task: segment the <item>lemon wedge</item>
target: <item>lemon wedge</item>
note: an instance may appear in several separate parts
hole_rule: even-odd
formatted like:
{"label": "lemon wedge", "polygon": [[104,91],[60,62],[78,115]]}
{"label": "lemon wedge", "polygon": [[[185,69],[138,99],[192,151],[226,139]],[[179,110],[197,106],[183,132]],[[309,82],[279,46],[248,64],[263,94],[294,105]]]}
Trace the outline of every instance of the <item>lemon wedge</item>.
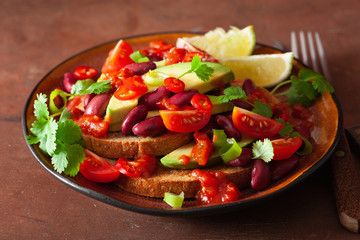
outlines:
{"label": "lemon wedge", "polygon": [[256,41],[255,34],[253,28],[253,26],[249,26],[242,29],[238,29],[237,27],[231,26],[229,31],[226,32],[223,28],[217,28],[213,30],[206,33],[205,35],[188,38],[183,39],[198,48],[205,51],[216,58],[227,58],[243,56],[247,56],[252,54]]}
{"label": "lemon wedge", "polygon": [[264,87],[271,87],[286,79],[289,75],[292,68],[293,55],[292,51],[287,53],[279,54],[271,54],[255,55],[239,57],[227,58],[220,58],[218,59],[220,63],[230,68],[233,72],[235,76],[235,79],[242,80],[249,78],[254,81],[256,85]]}

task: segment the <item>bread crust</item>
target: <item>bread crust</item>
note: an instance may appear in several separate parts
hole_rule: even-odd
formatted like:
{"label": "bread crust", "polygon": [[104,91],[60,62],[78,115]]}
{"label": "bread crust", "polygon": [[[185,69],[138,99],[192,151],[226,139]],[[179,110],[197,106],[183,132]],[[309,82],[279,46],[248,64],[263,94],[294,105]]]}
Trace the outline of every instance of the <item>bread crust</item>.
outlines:
{"label": "bread crust", "polygon": [[[155,174],[148,178],[141,177],[135,178],[130,178],[122,175],[116,182],[119,187],[129,192],[144,196],[158,198],[163,198],[165,192],[169,192],[177,194],[184,192],[185,198],[195,198],[201,188],[201,185],[197,178],[191,175],[192,170],[184,170],[170,169],[163,166],[159,162],[158,168]],[[208,168],[204,168],[201,170],[214,172],[215,171],[222,171],[228,178],[231,181],[240,188],[244,188],[249,186],[252,166],[250,165],[246,167],[238,167],[228,166],[224,164],[219,164]]]}
{"label": "bread crust", "polygon": [[86,148],[94,152],[98,155],[102,157],[109,158],[135,158],[139,156],[146,155],[162,156],[192,141],[192,133],[179,133],[167,132],[161,136],[153,137],[126,136],[119,132],[113,132],[108,134],[108,138],[97,138],[90,135],[83,135],[83,139],[85,140],[85,144]]}

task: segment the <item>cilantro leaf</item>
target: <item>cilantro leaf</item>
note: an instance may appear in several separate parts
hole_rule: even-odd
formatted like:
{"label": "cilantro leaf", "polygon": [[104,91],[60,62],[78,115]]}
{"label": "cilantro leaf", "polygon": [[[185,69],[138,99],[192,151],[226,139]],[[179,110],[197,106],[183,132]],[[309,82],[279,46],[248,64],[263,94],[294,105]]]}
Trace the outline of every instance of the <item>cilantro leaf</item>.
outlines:
{"label": "cilantro leaf", "polygon": [[76,123],[70,119],[66,119],[58,123],[58,130],[56,135],[57,139],[63,143],[69,144],[73,144],[78,142],[81,138],[82,132],[80,126]]}
{"label": "cilantro leaf", "polygon": [[211,77],[214,71],[210,66],[209,68],[206,64],[202,64],[195,70],[194,71],[195,73],[202,81],[206,82],[210,81],[210,77]]}
{"label": "cilantro leaf", "polygon": [[[319,94],[323,94],[326,92],[333,93],[334,90],[330,84],[325,80],[324,76],[319,73],[315,72],[310,69],[301,69],[297,77],[292,75],[290,81],[292,86],[286,91],[279,94],[280,95],[285,95],[288,97],[289,101],[292,105],[297,103],[301,103],[304,107],[308,107],[312,105],[313,101],[317,98]],[[283,83],[280,84],[283,85]]]}
{"label": "cilantro leaf", "polygon": [[96,94],[105,93],[109,91],[112,87],[108,84],[112,80],[101,81],[95,82],[91,79],[86,79],[84,80],[79,80],[73,85],[71,90],[71,94],[76,95],[82,95],[95,93]]}
{"label": "cilantro leaf", "polygon": [[32,124],[30,131],[33,135],[26,136],[27,140],[29,144],[35,144],[39,143],[39,148],[45,153],[51,157],[51,161],[56,171],[60,173],[63,172],[71,176],[75,176],[79,170],[79,165],[83,160],[85,156],[82,145],[83,144],[82,133],[80,128],[74,121],[70,119],[70,115],[67,109],[63,111],[58,122],[53,117],[49,115],[46,102],[47,100],[46,95],[39,94],[34,103],[34,114],[37,119]]}
{"label": "cilantro leaf", "polygon": [[261,159],[265,161],[265,162],[269,162],[273,159],[274,155],[274,150],[272,144],[270,140],[266,138],[262,141],[263,140],[259,140],[254,143],[252,147],[253,159]]}
{"label": "cilantro leaf", "polygon": [[252,112],[256,113],[262,116],[270,118],[272,117],[273,113],[270,106],[267,104],[263,102],[255,101],[253,105],[255,107],[252,110]]}
{"label": "cilantro leaf", "polygon": [[211,67],[207,66],[206,64],[201,62],[201,60],[199,56],[194,56],[191,62],[191,65],[190,70],[189,70],[178,77],[177,79],[179,79],[183,76],[190,73],[194,72],[197,76],[200,79],[205,82],[210,81],[210,77],[211,77],[214,71]]}
{"label": "cilantro leaf", "polygon": [[34,116],[38,119],[48,119],[49,117],[49,113],[46,102],[47,102],[47,98],[45,94],[37,94],[37,98],[34,102]]}
{"label": "cilantro leaf", "polygon": [[245,91],[240,87],[236,87],[232,86],[227,88],[224,91],[224,95],[217,96],[217,100],[222,103],[228,102],[232,100],[238,99],[245,100],[246,102],[247,98]]}
{"label": "cilantro leaf", "polygon": [[282,118],[276,118],[278,119],[274,119],[278,122],[282,123],[284,126],[280,131],[278,134],[283,137],[285,136],[289,136],[294,130],[292,126],[284,121]]}

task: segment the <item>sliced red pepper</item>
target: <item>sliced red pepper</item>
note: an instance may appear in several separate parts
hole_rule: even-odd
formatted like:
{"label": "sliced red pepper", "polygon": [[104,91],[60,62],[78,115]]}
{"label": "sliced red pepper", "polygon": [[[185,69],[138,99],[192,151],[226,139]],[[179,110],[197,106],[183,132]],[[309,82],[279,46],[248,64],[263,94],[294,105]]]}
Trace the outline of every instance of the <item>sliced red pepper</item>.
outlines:
{"label": "sliced red pepper", "polygon": [[119,158],[115,165],[116,168],[123,174],[129,177],[135,178],[140,177],[149,177],[156,171],[157,165],[157,161],[155,157],[151,155],[146,155],[139,157],[134,160],[125,159],[123,158]]}
{"label": "sliced red pepper", "polygon": [[165,78],[164,81],[165,87],[170,91],[175,93],[179,93],[183,92],[185,87],[185,83],[179,79],[172,77],[167,77],[169,78]]}
{"label": "sliced red pepper", "polygon": [[73,75],[76,79],[86,79],[93,78],[98,74],[98,70],[97,70],[94,68],[86,66],[79,66],[74,70]]}
{"label": "sliced red pepper", "polygon": [[209,137],[208,137],[206,133],[196,131],[194,134],[195,142],[196,140],[196,145],[193,147],[191,155],[192,157],[198,164],[202,166],[206,165],[207,162],[212,153],[213,149],[213,144]]}
{"label": "sliced red pepper", "polygon": [[196,109],[206,111],[211,111],[211,110],[213,107],[213,105],[210,99],[207,95],[203,94],[195,94],[192,98],[190,102]]}

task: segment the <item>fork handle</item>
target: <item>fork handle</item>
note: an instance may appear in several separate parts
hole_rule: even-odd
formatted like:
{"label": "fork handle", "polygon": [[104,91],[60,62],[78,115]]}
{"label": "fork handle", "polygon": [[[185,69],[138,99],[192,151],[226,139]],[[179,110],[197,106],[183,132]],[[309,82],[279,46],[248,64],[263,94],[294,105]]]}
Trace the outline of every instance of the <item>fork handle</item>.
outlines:
{"label": "fork handle", "polygon": [[331,161],[332,168],[333,174],[333,180],[334,190],[338,212],[340,221],[343,226],[349,230],[353,232],[360,233],[360,206],[359,202],[360,196],[360,161],[357,161],[352,157],[348,142],[346,138],[345,131],[343,131],[338,145],[335,150],[335,154],[332,154]]}

